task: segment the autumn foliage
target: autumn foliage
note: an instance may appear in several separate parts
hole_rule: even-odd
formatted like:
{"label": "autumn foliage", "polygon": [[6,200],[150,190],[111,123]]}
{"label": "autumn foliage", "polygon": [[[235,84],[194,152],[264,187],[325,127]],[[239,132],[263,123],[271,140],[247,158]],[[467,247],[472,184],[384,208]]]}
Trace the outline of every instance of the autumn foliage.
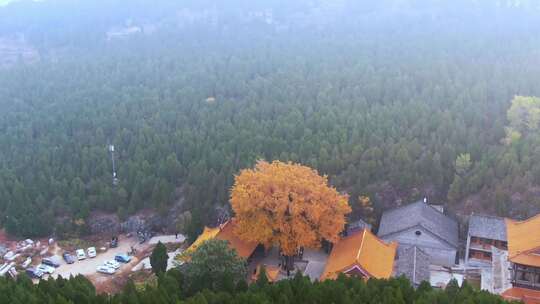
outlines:
{"label": "autumn foliage", "polygon": [[300,247],[317,248],[321,245],[322,238],[332,242],[337,242],[345,224],[345,215],[351,211],[348,202],[348,196],[340,194],[333,188],[328,186],[328,180],[326,176],[321,176],[314,170],[303,165],[275,161],[271,163],[259,160],[254,169],[242,170],[236,178],[231,193],[231,204],[236,216],[237,224],[236,232],[240,238],[261,243],[266,246],[279,245],[284,254],[290,256],[295,255]]}

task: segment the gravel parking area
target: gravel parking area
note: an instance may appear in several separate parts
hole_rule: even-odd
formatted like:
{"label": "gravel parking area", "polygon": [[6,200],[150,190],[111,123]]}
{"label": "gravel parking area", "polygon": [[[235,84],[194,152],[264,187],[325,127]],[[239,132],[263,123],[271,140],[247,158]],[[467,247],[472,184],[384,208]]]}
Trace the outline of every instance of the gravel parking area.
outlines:
{"label": "gravel parking area", "polygon": [[[77,261],[72,264],[66,264],[63,260],[60,267],[58,267],[52,276],[55,277],[61,276],[66,278],[72,275],[75,276],[80,274],[86,276],[96,274],[96,268],[108,260],[113,260],[116,254],[125,254],[130,251],[132,246],[138,251],[143,251],[150,247],[150,243],[139,244],[135,238],[120,237],[119,242],[119,246],[116,248],[108,248],[106,252],[101,252],[99,248],[97,248],[98,253],[95,258],[86,258],[85,260]],[[124,265],[118,270],[122,271],[124,268],[131,269],[132,265],[138,262],[135,257],[128,265]]]}

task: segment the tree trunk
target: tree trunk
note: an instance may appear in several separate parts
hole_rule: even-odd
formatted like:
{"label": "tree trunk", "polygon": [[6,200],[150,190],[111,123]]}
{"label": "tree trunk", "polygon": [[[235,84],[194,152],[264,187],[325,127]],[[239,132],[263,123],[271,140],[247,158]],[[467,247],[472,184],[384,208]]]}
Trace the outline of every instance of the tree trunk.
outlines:
{"label": "tree trunk", "polygon": [[285,256],[285,270],[287,271],[287,275],[289,275],[290,271],[294,269],[294,256]]}

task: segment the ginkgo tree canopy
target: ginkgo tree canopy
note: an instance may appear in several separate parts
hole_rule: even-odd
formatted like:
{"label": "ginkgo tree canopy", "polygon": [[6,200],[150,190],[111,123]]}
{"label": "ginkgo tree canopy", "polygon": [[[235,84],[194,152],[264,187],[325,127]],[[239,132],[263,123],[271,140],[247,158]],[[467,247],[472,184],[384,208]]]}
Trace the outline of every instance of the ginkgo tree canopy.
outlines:
{"label": "ginkgo tree canopy", "polygon": [[344,229],[345,217],[351,210],[348,204],[348,196],[340,193],[334,188],[329,186],[327,177],[319,175],[314,169],[297,164],[275,161],[271,163],[264,161],[258,161],[254,169],[244,169],[235,178],[235,182],[231,191],[231,203],[237,222],[236,232],[240,238],[261,243],[268,247],[272,245],[279,245],[283,253],[290,256],[295,255],[300,247],[319,248],[323,239],[334,243],[338,241],[340,232]]}

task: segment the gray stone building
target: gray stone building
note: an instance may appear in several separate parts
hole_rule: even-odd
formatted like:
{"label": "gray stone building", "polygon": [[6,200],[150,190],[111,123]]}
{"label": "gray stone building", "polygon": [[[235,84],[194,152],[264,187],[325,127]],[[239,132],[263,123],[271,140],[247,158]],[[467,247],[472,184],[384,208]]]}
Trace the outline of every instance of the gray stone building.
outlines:
{"label": "gray stone building", "polygon": [[469,223],[465,255],[465,261],[468,266],[490,266],[492,259],[492,248],[495,247],[501,250],[508,250],[507,241],[506,224],[504,218],[499,217],[475,214],[472,214],[469,218]]}
{"label": "gray stone building", "polygon": [[400,247],[409,247],[416,246],[429,256],[432,264],[444,266],[451,266],[456,264],[458,248],[458,223],[435,208],[422,201],[418,201],[395,209],[384,212],[379,227],[378,236],[385,241],[397,241]]}

